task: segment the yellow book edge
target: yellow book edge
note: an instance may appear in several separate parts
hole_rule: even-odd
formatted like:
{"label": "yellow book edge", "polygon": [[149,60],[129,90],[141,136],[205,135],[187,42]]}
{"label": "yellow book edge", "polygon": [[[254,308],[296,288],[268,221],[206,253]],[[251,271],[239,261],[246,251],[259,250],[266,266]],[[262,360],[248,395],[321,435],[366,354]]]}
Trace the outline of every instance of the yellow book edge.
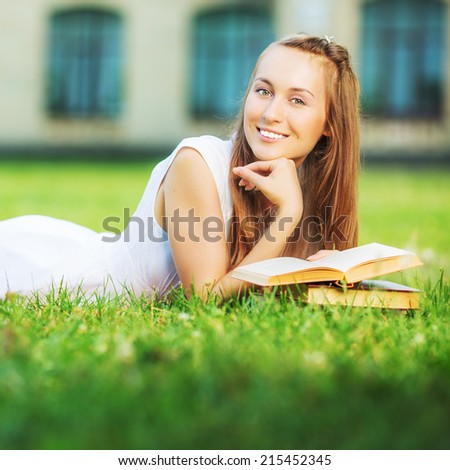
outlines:
{"label": "yellow book edge", "polygon": [[398,310],[415,310],[420,308],[419,304],[421,291],[411,287],[389,281],[379,280],[371,280],[369,281],[362,281],[352,287],[340,286],[333,284],[298,284],[287,286],[280,288],[282,292],[295,297],[306,303],[320,305],[339,305],[353,307],[376,308]]}

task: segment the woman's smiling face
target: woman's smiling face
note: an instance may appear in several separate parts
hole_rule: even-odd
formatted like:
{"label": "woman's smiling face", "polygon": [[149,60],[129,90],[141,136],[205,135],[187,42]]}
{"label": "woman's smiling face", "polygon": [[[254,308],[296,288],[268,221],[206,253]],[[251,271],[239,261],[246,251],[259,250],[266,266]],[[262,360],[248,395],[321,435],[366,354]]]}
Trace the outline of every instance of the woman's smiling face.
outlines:
{"label": "woman's smiling face", "polygon": [[326,123],[326,97],[325,74],[322,60],[314,55],[281,45],[277,45],[268,49],[261,58],[257,66],[251,86],[244,105],[244,129],[246,138],[256,158],[260,160],[270,160],[282,157],[295,160],[297,166],[301,165],[323,134],[327,134]]}

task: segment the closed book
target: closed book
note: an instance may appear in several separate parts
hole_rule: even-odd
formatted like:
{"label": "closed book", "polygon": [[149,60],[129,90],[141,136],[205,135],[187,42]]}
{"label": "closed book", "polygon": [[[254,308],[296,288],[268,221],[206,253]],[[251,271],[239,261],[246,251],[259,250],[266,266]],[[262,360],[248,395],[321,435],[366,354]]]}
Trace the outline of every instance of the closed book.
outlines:
{"label": "closed book", "polygon": [[359,283],[352,287],[347,288],[334,285],[316,284],[308,284],[303,290],[303,295],[300,297],[307,303],[323,305],[340,305],[356,307],[366,307],[405,310],[419,309],[420,290],[396,283],[383,280],[367,280]]}

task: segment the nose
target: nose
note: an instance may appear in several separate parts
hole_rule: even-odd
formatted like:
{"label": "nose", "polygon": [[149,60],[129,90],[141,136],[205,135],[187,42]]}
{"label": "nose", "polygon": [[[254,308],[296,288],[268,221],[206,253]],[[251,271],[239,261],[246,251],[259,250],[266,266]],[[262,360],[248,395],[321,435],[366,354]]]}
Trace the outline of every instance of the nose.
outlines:
{"label": "nose", "polygon": [[283,112],[282,100],[274,98],[268,102],[266,107],[263,113],[263,119],[267,122],[282,122]]}

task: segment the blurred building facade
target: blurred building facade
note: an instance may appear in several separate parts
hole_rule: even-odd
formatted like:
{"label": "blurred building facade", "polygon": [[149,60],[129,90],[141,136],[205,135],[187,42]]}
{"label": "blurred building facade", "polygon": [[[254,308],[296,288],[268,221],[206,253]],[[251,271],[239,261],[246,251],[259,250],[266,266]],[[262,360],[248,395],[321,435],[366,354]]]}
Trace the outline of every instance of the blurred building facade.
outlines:
{"label": "blurred building facade", "polygon": [[229,133],[229,118],[237,111],[256,57],[265,46],[274,39],[296,32],[331,36],[349,48],[362,85],[362,149],[368,157],[392,158],[414,157],[450,160],[450,0],[72,0],[0,0],[0,151],[10,152],[54,150],[157,151],[169,149],[184,137],[209,133],[224,136]]}

